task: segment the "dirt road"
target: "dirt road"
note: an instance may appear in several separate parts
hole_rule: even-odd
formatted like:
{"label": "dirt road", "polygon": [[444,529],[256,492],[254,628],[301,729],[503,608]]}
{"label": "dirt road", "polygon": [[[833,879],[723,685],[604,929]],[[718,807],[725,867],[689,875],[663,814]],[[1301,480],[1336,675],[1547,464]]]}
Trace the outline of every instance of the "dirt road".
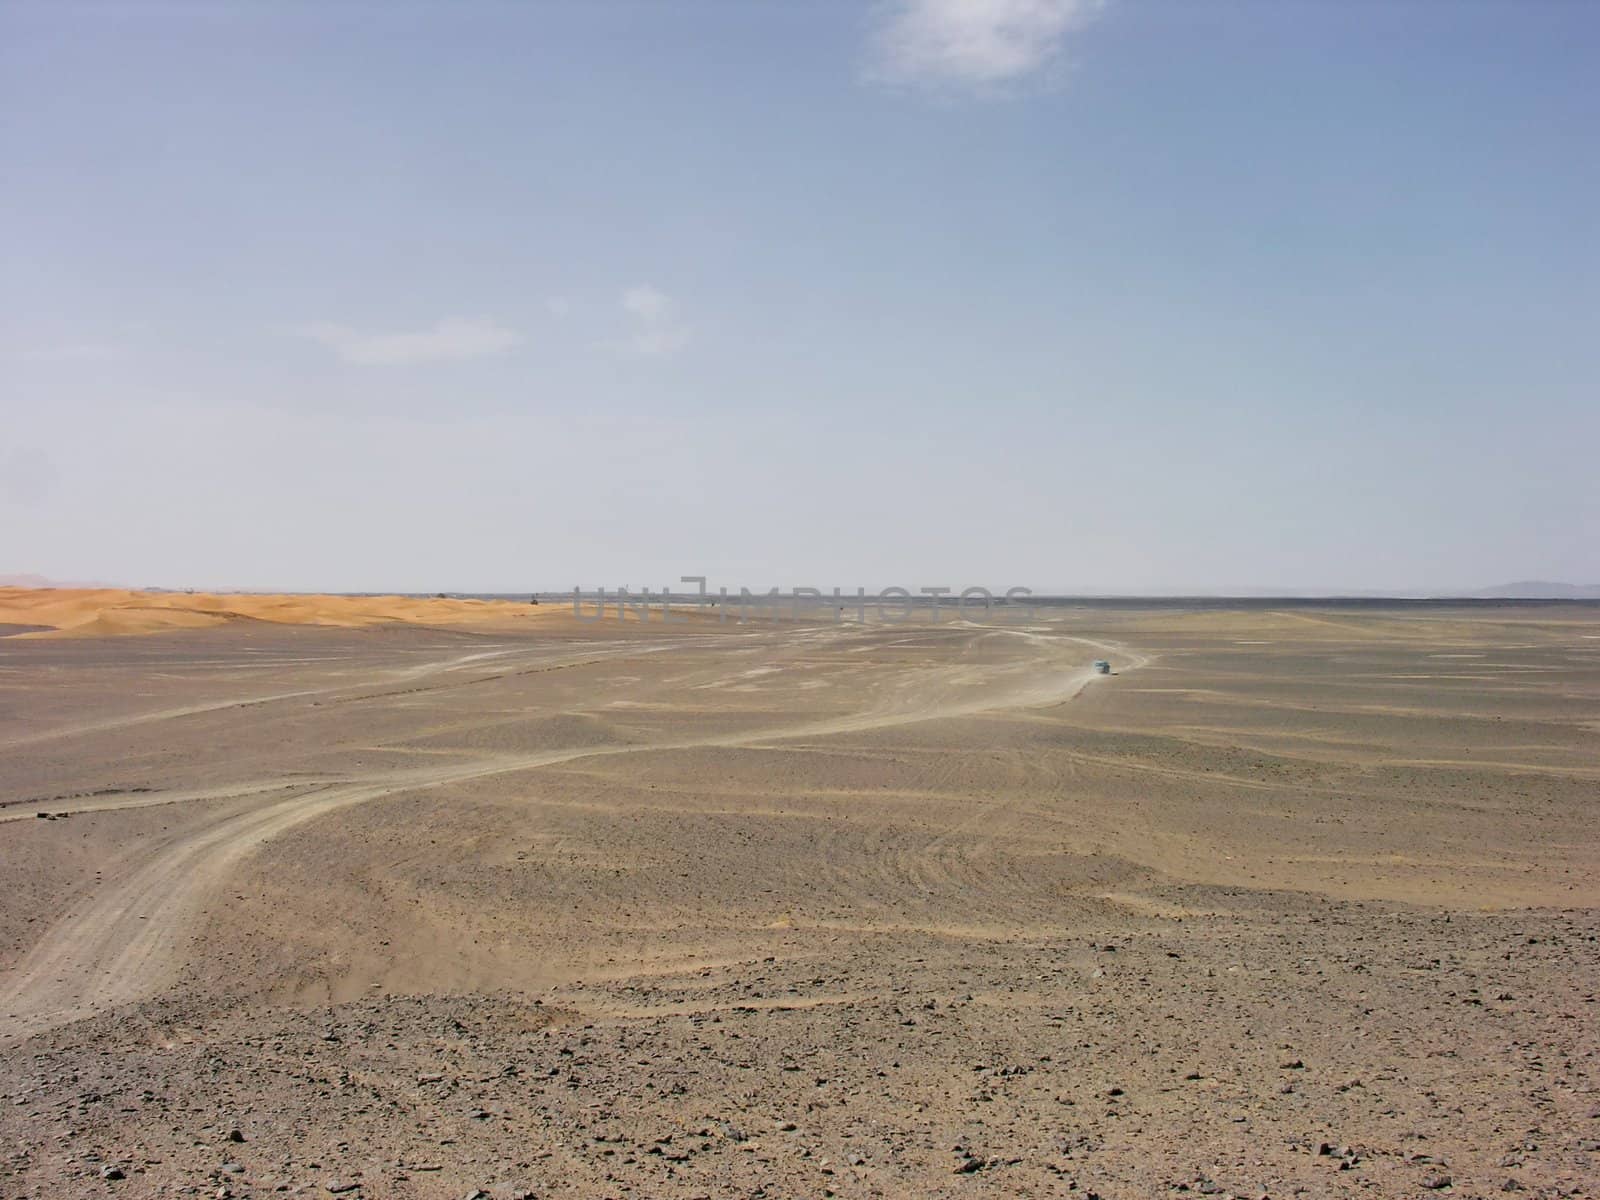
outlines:
{"label": "dirt road", "polygon": [[[399,794],[585,759],[696,748],[747,747],[891,727],[1015,707],[1050,705],[1072,698],[1099,677],[1080,663],[1087,651],[1109,651],[1107,644],[1059,635],[966,626],[944,635],[972,646],[996,637],[1022,640],[1032,653],[1022,661],[912,669],[880,681],[874,704],[860,711],[737,734],[709,733],[704,736],[628,746],[561,748],[523,755],[498,755],[304,788],[186,830],[154,850],[124,877],[105,879],[92,901],[57,922],[18,965],[0,980],[0,1011],[7,1015],[7,1036],[16,1040],[118,1005],[158,995],[178,968],[201,901],[224,885],[241,859],[284,832],[337,810]],[[35,741],[167,721],[195,714],[415,681],[491,661],[501,669],[514,669],[530,658],[547,667],[570,661],[598,661],[591,649],[560,659],[541,652],[500,650],[455,657],[364,682],[165,711],[36,736]],[[815,653],[861,641],[860,630],[826,627],[797,633]],[[669,650],[668,644],[627,647],[628,655]],[[264,791],[264,780],[233,790],[248,795]],[[123,806],[147,806],[153,797],[124,797]],[[1118,646],[1130,668],[1145,661]],[[94,811],[118,808],[115,800],[100,798]]]}

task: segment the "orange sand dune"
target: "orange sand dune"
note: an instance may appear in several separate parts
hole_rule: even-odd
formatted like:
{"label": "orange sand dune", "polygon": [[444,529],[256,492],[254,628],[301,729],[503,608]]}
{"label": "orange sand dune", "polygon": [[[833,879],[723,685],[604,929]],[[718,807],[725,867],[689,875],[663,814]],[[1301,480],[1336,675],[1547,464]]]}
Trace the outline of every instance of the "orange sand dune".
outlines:
{"label": "orange sand dune", "polygon": [[0,587],[0,625],[47,626],[46,630],[17,635],[22,637],[123,636],[217,626],[248,620],[295,625],[358,627],[392,623],[467,625],[520,623],[563,610],[560,605],[533,606],[517,602],[456,599],[424,599],[390,596],[176,593],[134,591],[127,589],[40,589]]}

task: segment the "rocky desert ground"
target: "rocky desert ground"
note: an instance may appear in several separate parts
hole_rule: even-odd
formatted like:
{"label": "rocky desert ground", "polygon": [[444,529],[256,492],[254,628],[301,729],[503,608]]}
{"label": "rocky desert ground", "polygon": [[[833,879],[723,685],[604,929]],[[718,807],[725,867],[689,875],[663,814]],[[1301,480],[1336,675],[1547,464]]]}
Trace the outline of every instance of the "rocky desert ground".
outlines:
{"label": "rocky desert ground", "polygon": [[0,1197],[363,1197],[1584,1196],[1600,1188],[1600,824],[1600,608],[1573,605],[1042,609],[1030,620],[576,622],[568,609],[471,603],[15,593],[0,599],[0,858]]}

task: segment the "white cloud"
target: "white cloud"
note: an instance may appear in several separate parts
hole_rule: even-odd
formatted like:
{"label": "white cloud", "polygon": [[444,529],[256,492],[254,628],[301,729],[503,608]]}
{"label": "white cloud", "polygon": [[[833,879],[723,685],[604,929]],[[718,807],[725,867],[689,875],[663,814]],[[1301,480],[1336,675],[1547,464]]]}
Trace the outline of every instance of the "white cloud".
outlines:
{"label": "white cloud", "polygon": [[677,305],[671,297],[646,283],[626,288],[622,295],[621,307],[633,319],[634,331],[625,344],[625,348],[635,353],[647,355],[667,354],[682,348],[688,340],[688,332],[677,315]]}
{"label": "white cloud", "polygon": [[892,0],[882,6],[882,18],[874,37],[875,62],[872,75],[885,81],[978,86],[1001,83],[1028,75],[1051,62],[1060,52],[1068,34],[1088,24],[1102,9],[1106,0]]}
{"label": "white cloud", "polygon": [[348,363],[363,365],[407,365],[436,361],[472,359],[500,353],[523,341],[520,334],[491,320],[451,317],[440,320],[432,328],[411,332],[389,333],[365,333],[342,326],[323,323],[303,327],[295,332],[322,344]]}
{"label": "white cloud", "polygon": [[668,312],[671,306],[670,298],[658,290],[648,285],[638,285],[624,290],[622,301],[624,309],[646,321],[653,321],[663,318]]}

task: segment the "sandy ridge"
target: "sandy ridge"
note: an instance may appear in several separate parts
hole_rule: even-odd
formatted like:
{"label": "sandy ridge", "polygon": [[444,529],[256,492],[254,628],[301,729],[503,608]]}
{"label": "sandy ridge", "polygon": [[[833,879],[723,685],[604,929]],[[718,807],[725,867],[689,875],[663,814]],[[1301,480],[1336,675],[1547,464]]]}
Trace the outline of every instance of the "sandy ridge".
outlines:
{"label": "sandy ridge", "polygon": [[495,624],[520,627],[566,610],[560,605],[532,605],[513,601],[385,596],[179,592],[156,592],[114,588],[81,589],[0,587],[0,625],[45,626],[43,630],[13,635],[22,638],[136,636],[181,629],[209,628],[247,620],[279,624],[355,628],[392,623],[450,626]]}

